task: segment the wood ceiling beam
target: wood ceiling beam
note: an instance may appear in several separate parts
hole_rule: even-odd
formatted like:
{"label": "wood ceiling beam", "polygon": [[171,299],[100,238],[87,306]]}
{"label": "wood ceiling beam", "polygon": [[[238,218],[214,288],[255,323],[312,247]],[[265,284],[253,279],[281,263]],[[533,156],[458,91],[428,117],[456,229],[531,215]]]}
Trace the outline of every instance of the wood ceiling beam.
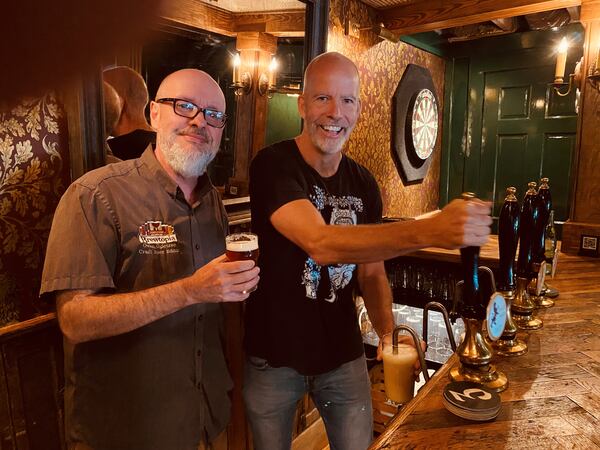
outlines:
{"label": "wood ceiling beam", "polygon": [[249,31],[258,31],[268,33],[280,37],[298,37],[304,35],[305,27],[305,10],[299,10],[297,11],[283,11],[263,13],[238,13],[234,15],[235,22],[234,29],[236,32]]}
{"label": "wood ceiling beam", "polygon": [[380,11],[379,16],[385,27],[399,35],[403,35],[474,24],[482,22],[563,8],[567,8],[581,5],[582,0],[426,0],[421,2],[408,4]]}

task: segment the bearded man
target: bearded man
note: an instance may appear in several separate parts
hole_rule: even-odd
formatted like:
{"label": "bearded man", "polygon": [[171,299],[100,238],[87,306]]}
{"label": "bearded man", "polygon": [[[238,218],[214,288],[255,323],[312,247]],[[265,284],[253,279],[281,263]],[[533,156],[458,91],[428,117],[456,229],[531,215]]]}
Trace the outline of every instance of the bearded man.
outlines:
{"label": "bearded man", "polygon": [[228,262],[224,254],[227,219],[220,199],[205,170],[218,151],[225,119],[225,99],[217,83],[205,72],[187,68],[165,77],[151,106],[151,122],[157,133],[156,149],[149,146],[140,158],[106,166],[85,174],[68,188],[56,210],[47,250],[41,293],[55,296],[59,324],[64,335],[66,436],[69,449],[197,449],[203,442],[212,440],[226,427],[229,417],[228,391],[232,386],[222,350],[222,302],[244,301],[257,283],[259,270],[252,261]]}

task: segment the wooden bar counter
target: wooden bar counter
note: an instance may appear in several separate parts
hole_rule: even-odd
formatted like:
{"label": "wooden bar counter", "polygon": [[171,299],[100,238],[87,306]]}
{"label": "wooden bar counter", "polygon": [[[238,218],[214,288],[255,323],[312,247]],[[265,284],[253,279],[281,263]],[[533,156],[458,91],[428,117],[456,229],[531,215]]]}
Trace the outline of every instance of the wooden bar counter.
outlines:
{"label": "wooden bar counter", "polygon": [[[443,448],[546,449],[571,448],[591,449],[600,448],[600,259],[564,255],[561,252],[556,277],[547,281],[561,292],[554,307],[537,312],[544,322],[543,329],[529,333],[519,332],[519,337],[528,342],[529,352],[521,357],[495,357],[494,363],[509,376],[509,388],[501,393],[502,408],[497,418],[487,422],[474,422],[457,417],[445,409],[442,403],[442,390],[449,381],[447,372],[458,362],[455,354],[419,392],[417,396],[390,421],[387,428],[372,445],[371,449]],[[458,252],[426,252],[420,256],[427,258],[458,258]]]}

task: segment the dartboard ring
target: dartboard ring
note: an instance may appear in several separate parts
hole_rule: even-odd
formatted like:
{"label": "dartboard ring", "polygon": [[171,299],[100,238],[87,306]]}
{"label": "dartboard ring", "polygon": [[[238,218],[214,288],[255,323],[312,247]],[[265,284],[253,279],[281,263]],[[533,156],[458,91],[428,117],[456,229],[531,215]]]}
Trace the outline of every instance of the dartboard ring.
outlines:
{"label": "dartboard ring", "polygon": [[438,129],[438,109],[434,94],[428,89],[422,89],[418,94],[415,100],[412,113],[411,132],[412,130],[412,141],[417,157],[424,161],[432,154],[436,142]]}
{"label": "dartboard ring", "polygon": [[439,109],[439,104],[432,78],[428,69],[412,64],[408,64],[396,89],[393,96],[392,123],[392,153],[396,166],[404,184],[406,185],[420,182],[426,175],[436,148],[436,141],[438,137]]}

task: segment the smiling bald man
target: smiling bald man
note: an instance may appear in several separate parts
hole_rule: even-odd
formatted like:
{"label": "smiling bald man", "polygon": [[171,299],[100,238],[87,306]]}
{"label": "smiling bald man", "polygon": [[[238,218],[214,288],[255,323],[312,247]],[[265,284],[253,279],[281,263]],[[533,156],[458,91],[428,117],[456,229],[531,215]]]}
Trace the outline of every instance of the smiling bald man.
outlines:
{"label": "smiling bald man", "polygon": [[[483,244],[489,236],[491,220],[489,203],[455,200],[429,219],[381,225],[382,201],[377,183],[368,170],[342,153],[361,112],[359,72],[353,62],[341,54],[333,52],[318,56],[306,67],[304,90],[298,101],[299,114],[304,120],[303,132],[294,139],[275,144],[260,151],[252,162],[250,177],[252,228],[260,240],[261,283],[246,305],[245,342],[248,358],[245,375],[244,396],[257,450],[288,450],[291,444],[292,424],[297,401],[307,392],[311,395],[324,421],[331,449],[364,450],[371,443],[373,422],[369,382],[353,297],[354,289],[360,289],[371,320],[382,342],[389,343],[394,325],[392,314],[392,297],[383,261],[424,247],[437,246],[448,248]],[[374,152],[390,151],[385,149],[362,149]]]}
{"label": "smiling bald man", "polygon": [[173,73],[163,81],[151,106],[151,122],[157,133],[156,149],[149,146],[141,157],[100,168],[84,175],[69,187],[57,208],[51,230],[40,293],[55,296],[59,323],[64,336],[66,433],[69,449],[197,449],[201,442],[214,439],[228,424],[230,406],[227,392],[232,386],[225,362],[221,339],[223,332],[222,302],[243,302],[258,282],[258,269],[252,261],[227,262],[224,253],[227,218],[220,199],[205,170],[218,151],[226,118],[224,96],[216,82],[207,74],[190,68]]}

